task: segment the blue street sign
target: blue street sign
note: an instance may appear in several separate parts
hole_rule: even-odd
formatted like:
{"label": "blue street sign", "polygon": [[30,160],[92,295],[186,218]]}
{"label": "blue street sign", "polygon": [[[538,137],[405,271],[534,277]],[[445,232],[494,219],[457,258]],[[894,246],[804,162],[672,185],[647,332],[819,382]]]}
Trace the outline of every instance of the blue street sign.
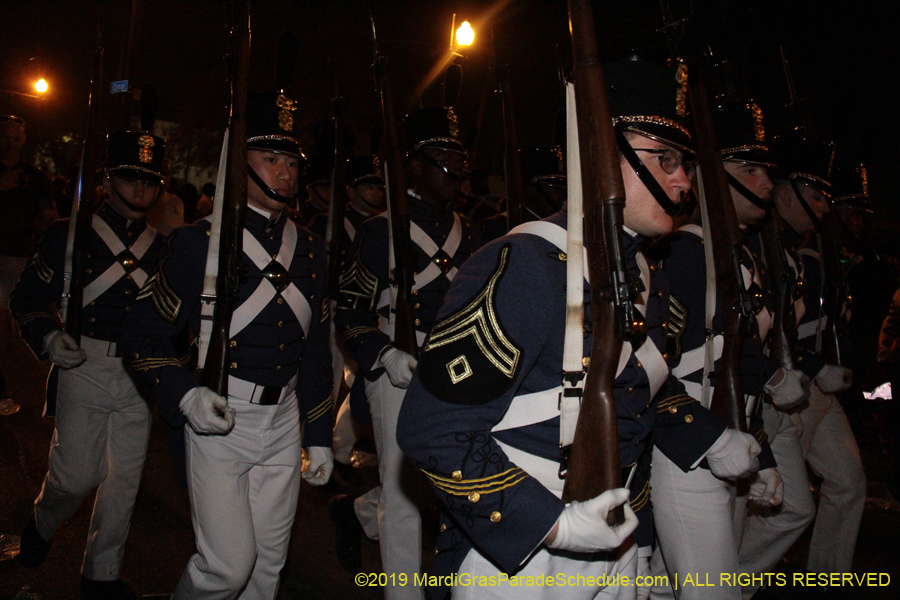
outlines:
{"label": "blue street sign", "polygon": [[129,88],[129,84],[128,80],[123,80],[119,81],[115,81],[110,83],[110,94],[122,93],[127,92]]}

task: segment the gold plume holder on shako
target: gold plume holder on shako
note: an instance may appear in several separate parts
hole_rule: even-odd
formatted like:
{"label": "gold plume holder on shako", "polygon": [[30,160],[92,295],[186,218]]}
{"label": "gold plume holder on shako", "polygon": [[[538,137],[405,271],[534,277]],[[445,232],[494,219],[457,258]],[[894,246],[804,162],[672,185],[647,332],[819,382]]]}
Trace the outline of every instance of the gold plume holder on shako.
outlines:
{"label": "gold plume holder on shako", "polygon": [[138,158],[140,162],[147,163],[152,163],[153,159],[153,148],[155,145],[154,137],[151,135],[141,135],[138,142],[140,149]]}
{"label": "gold plume holder on shako", "polygon": [[278,115],[278,123],[280,128],[289,132],[293,132],[294,121],[292,113],[296,108],[293,100],[282,93],[277,95],[276,106],[281,109]]}

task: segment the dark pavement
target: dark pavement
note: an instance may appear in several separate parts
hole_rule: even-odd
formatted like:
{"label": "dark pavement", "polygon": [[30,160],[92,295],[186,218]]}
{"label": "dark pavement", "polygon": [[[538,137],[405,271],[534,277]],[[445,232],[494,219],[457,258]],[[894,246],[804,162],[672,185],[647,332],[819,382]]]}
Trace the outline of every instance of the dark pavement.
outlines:
{"label": "dark pavement", "polygon": [[[158,595],[172,592],[194,547],[187,495],[177,482],[169,454],[166,426],[157,419],[153,428],[147,462],[126,549],[123,575],[141,595]],[[37,363],[17,339],[5,364],[0,364],[15,398],[23,407],[16,415],[0,418],[0,534],[19,534],[28,518],[46,470],[48,449],[53,427],[52,420],[40,418],[46,366]],[[358,588],[351,577],[340,568],[334,553],[334,532],[327,515],[327,500],[331,495],[344,492],[361,493],[373,485],[377,475],[372,467],[354,471],[362,477],[352,485],[339,477],[320,490],[303,483],[291,545],[279,598],[330,599],[375,599],[383,597],[380,588]],[[890,573],[890,587],[845,588],[838,591],[844,599],[892,600],[900,596],[900,571],[897,546],[900,530],[900,505],[891,498],[883,482],[887,480],[889,465],[880,415],[864,418],[857,432],[869,479],[869,495],[857,550],[856,571]],[[78,589],[80,566],[93,499],[88,497],[78,512],[57,531],[48,559],[38,569],[26,570],[14,560],[0,561],[0,600],[12,599],[27,585],[50,600],[70,600],[79,598]],[[376,543],[363,541],[363,572],[378,572],[381,566]],[[780,569],[789,572],[804,560],[809,538],[809,531],[791,551],[792,562],[785,562]],[[780,599],[813,597],[800,589],[773,589],[766,598]],[[424,546],[432,548],[436,515],[432,506],[426,513]]]}

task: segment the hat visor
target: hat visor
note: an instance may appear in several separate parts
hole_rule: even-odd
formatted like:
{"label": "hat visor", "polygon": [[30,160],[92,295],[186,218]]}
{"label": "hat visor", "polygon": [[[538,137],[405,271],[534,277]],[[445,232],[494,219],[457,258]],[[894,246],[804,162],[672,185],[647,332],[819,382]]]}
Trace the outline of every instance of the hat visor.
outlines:
{"label": "hat visor", "polygon": [[436,140],[434,141],[427,141],[416,145],[413,150],[418,151],[424,149],[434,149],[440,151],[444,151],[451,152],[465,156],[469,155],[462,145],[456,142],[445,141],[441,140]]}
{"label": "hat visor", "polygon": [[383,178],[377,175],[372,174],[359,177],[347,183],[347,185],[352,186],[367,184],[385,185]]}
{"label": "hat visor", "polygon": [[136,180],[145,181],[150,183],[161,184],[164,179],[163,175],[159,172],[147,168],[134,166],[119,166],[106,169],[108,174],[117,176],[122,178]]}
{"label": "hat visor", "polygon": [[285,139],[287,136],[281,139],[255,139],[248,140],[248,150],[260,150],[291,155],[300,158],[305,158],[300,148],[299,141],[293,138]]}
{"label": "hat visor", "polygon": [[772,169],[778,169],[777,165],[772,161],[772,157],[770,153],[760,150],[751,150],[747,151],[722,152],[722,161],[736,162],[760,166]]}
{"label": "hat visor", "polygon": [[696,154],[690,138],[681,131],[673,127],[651,123],[637,122],[620,125],[622,131],[638,134],[668,145],[685,153],[688,157],[695,158]]}

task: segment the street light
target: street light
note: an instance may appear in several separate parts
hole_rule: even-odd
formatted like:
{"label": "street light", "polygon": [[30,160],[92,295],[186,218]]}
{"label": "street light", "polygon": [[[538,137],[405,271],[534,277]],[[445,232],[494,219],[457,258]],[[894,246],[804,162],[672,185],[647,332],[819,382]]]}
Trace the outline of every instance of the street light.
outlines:
{"label": "street light", "polygon": [[40,78],[34,85],[36,91],[42,94],[47,92],[49,87],[48,84],[44,78]]}
{"label": "street light", "polygon": [[456,31],[456,41],[459,46],[470,46],[474,40],[474,31],[468,21],[464,21]]}

